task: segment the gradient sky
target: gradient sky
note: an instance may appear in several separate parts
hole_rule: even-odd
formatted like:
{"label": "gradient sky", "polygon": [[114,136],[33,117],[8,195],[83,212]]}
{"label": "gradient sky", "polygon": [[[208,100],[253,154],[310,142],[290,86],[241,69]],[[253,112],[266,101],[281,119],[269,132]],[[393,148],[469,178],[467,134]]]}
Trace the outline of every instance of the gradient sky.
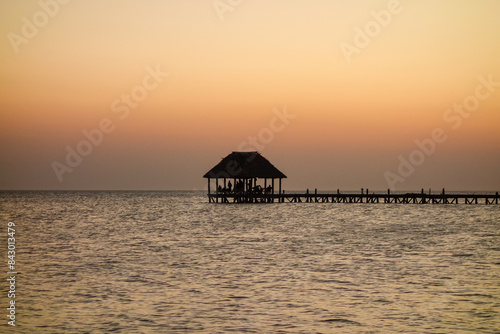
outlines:
{"label": "gradient sky", "polygon": [[[285,189],[387,189],[386,171],[397,175],[401,157],[408,159],[417,148],[415,141],[429,139],[434,128],[442,128],[447,137],[414,171],[395,186],[397,190],[441,189],[460,190],[500,190],[500,85],[466,117],[444,120],[447,110],[475,95],[480,76],[500,83],[500,0],[439,0],[401,1],[400,9],[380,31],[373,32],[368,45],[359,49],[348,62],[341,48],[342,42],[355,46],[356,28],[364,29],[374,23],[373,11],[387,10],[389,1],[363,0],[244,0],[220,14],[213,4],[229,4],[228,0],[215,1],[151,0],[72,1],[54,7],[55,0],[33,1],[4,1],[0,3],[0,189],[137,189],[152,190],[203,189],[206,185],[202,175],[229,153],[243,147],[249,150],[248,137],[266,133],[278,110],[295,115],[271,139],[254,147],[286,174]],[[71,172],[63,173],[61,183],[53,169],[53,161],[66,165],[67,146],[74,149],[85,138],[82,131],[96,129],[103,119],[109,119],[114,127]],[[126,116],[113,111],[111,104],[143,83],[148,67],[170,73]],[[37,20],[40,26],[35,33],[25,26]],[[50,4],[51,16],[43,13],[41,3]]]}

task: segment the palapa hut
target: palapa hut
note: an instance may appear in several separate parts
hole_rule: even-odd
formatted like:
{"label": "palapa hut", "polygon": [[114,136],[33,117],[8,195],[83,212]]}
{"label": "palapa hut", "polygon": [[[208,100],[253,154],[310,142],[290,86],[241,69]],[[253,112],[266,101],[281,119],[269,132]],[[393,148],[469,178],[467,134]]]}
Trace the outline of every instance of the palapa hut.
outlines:
{"label": "palapa hut", "polygon": [[[224,158],[214,167],[208,172],[203,177],[208,179],[208,195],[211,196],[211,180],[215,178],[215,195],[226,194],[232,195],[243,194],[259,195],[264,194],[275,194],[275,190],[274,183],[275,179],[279,179],[279,185],[278,194],[281,194],[281,180],[287,177],[257,151],[251,152],[233,152]],[[256,183],[258,179],[264,179],[264,188]],[[270,184],[267,183],[270,179]]]}

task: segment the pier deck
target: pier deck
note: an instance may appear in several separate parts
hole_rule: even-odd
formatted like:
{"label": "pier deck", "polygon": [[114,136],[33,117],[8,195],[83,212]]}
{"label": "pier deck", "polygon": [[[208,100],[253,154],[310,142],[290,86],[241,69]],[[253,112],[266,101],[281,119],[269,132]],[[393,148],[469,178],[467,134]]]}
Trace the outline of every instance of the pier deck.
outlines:
{"label": "pier deck", "polygon": [[448,194],[443,193],[437,194],[415,193],[378,193],[367,194],[341,193],[304,193],[260,194],[237,194],[229,193],[209,194],[209,203],[375,203],[414,204],[495,204],[499,204],[500,197],[498,193],[490,194],[456,194],[452,193]]}

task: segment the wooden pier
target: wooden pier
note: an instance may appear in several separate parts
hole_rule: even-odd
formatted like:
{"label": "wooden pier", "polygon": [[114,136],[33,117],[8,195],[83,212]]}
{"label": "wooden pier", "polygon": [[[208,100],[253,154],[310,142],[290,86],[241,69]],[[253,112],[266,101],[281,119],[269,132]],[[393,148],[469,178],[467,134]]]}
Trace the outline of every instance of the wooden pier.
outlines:
{"label": "wooden pier", "polygon": [[[210,203],[359,203],[428,204],[499,204],[499,193],[482,194],[464,193],[446,193],[444,189],[438,193],[429,192],[425,194],[423,188],[420,192],[410,193],[391,193],[390,189],[386,192],[370,193],[368,189],[361,189],[360,193],[349,192],[343,193],[339,190],[335,193],[320,193],[316,190],[311,194],[308,189],[303,193],[286,193],[282,189],[282,180],[288,177],[255,150],[250,152],[233,152],[224,158],[203,176],[208,182],[208,198]],[[211,191],[212,180],[215,180],[215,192]],[[275,179],[278,183],[275,188]]]}
{"label": "wooden pier", "polygon": [[380,203],[407,204],[483,204],[487,205],[494,204],[499,204],[500,197],[498,192],[491,194],[480,194],[438,193],[430,194],[421,192],[419,193],[388,193],[342,193],[339,191],[336,193],[311,193],[307,192],[303,193],[260,194],[240,194],[228,193],[208,194],[209,203],[353,203],[363,203],[376,204]]}

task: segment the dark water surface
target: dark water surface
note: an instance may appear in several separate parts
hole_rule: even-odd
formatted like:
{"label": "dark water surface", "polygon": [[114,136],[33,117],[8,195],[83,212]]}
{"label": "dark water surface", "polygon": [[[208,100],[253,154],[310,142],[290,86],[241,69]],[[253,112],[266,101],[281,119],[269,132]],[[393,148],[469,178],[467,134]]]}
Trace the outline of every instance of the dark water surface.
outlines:
{"label": "dark water surface", "polygon": [[[2,258],[6,258],[6,230],[8,221],[15,222],[17,244],[16,331],[20,333],[321,333],[500,333],[500,206],[462,205],[340,204],[325,203],[220,205],[208,204],[205,196],[189,192],[4,192],[0,196]],[[2,293],[3,320],[0,329],[6,329],[7,293]],[[2,291],[8,291],[7,283],[3,283]]]}

